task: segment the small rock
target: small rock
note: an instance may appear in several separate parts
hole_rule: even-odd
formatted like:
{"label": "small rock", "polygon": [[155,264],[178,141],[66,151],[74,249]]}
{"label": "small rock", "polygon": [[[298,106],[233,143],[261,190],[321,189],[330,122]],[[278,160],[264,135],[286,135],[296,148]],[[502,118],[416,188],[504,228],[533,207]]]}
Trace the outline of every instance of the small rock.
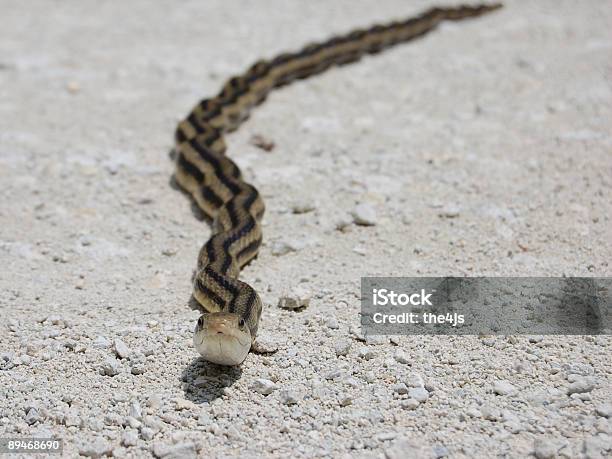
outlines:
{"label": "small rock", "polygon": [[412,398],[411,398],[407,400],[403,400],[401,403],[401,407],[404,409],[409,410],[414,410],[418,407],[420,403],[416,400]]}
{"label": "small rock", "polygon": [[504,380],[500,380],[495,382],[493,388],[494,393],[498,395],[510,395],[515,393],[516,392],[516,388],[509,382]]}
{"label": "small rock", "polygon": [[351,405],[353,401],[353,399],[352,397],[348,395],[345,395],[341,397],[339,401],[340,406],[345,407]]}
{"label": "small rock", "polygon": [[122,359],[129,357],[130,353],[130,351],[126,344],[120,339],[115,339],[114,342],[114,350],[117,356]]}
{"label": "small rock", "polygon": [[154,455],[158,458],[171,459],[175,459],[196,458],[196,452],[195,445],[190,442],[183,442],[172,445],[169,445],[160,443],[156,443],[153,447],[152,451]]}
{"label": "small rock", "polygon": [[363,347],[359,350],[358,355],[359,357],[365,360],[370,360],[376,357],[376,353],[372,350],[367,347]]}
{"label": "small rock", "polygon": [[576,394],[587,393],[592,391],[595,387],[594,381],[590,379],[584,378],[579,378],[570,384],[567,390],[567,395]]}
{"label": "small rock", "polygon": [[142,425],[142,423],[138,420],[135,418],[131,416],[127,416],[125,420],[125,424],[135,429],[139,429]]}
{"label": "small rock", "polygon": [[455,218],[459,216],[460,214],[460,210],[458,206],[452,205],[448,205],[443,208],[439,213],[439,217],[444,218]]}
{"label": "small rock", "polygon": [[141,420],[142,418],[142,409],[138,401],[137,400],[133,400],[130,404],[129,411],[129,416],[137,420]]}
{"label": "small rock", "polygon": [[120,373],[120,365],[117,360],[113,358],[108,358],[105,362],[100,369],[100,374],[110,376],[115,376]]}
{"label": "small rock", "polygon": [[600,458],[609,457],[609,454],[605,454],[612,449],[612,441],[610,437],[606,434],[599,435],[588,437],[584,439],[582,447],[582,452],[584,453],[584,457],[589,459],[594,458]]}
{"label": "small rock", "polygon": [[408,387],[417,388],[424,388],[425,384],[423,379],[421,375],[417,373],[412,373],[406,378],[405,382]]}
{"label": "small rock", "polygon": [[180,398],[176,398],[178,399],[175,399],[175,408],[177,411],[188,410],[192,410],[197,408],[197,405],[189,400],[184,399]]}
{"label": "small rock", "polygon": [[293,288],[290,292],[285,294],[279,298],[278,307],[293,310],[308,307],[310,302],[311,296],[310,292],[306,291],[303,287],[298,286]]}
{"label": "small rock", "polygon": [[298,403],[298,396],[294,391],[287,389],[280,391],[280,401],[285,405],[292,405]]}
{"label": "small rock", "polygon": [[71,410],[64,416],[64,420],[63,422],[65,426],[69,427],[71,426],[80,427],[82,422],[81,418],[76,410]]}
{"label": "small rock", "polygon": [[266,152],[270,152],[276,147],[274,142],[259,134],[254,134],[251,138],[249,142],[252,145]]}
{"label": "small rock", "polygon": [[334,343],[334,349],[337,356],[347,356],[351,348],[351,341],[347,339],[340,339]]}
{"label": "small rock", "polygon": [[277,256],[282,256],[295,251],[295,247],[291,244],[285,241],[281,240],[282,241],[276,241],[272,243],[271,250],[272,255]]}
{"label": "small rock", "polygon": [[342,215],[338,216],[334,222],[334,226],[336,230],[343,232],[346,232],[350,230],[351,225],[353,221],[353,219],[350,215],[346,214],[340,214]]}
{"label": "small rock", "polygon": [[394,358],[398,363],[410,365],[412,363],[411,362],[408,356],[403,350],[399,349],[397,349],[394,355]]}
{"label": "small rock", "polygon": [[429,397],[429,393],[425,388],[421,387],[417,387],[415,388],[410,388],[408,393],[409,397],[414,399],[421,403],[424,403]]}
{"label": "small rock", "polygon": [[554,442],[544,439],[538,438],[534,440],[534,454],[537,459],[554,459],[559,448]]}
{"label": "small rock", "polygon": [[255,391],[259,393],[265,395],[269,395],[278,388],[275,383],[268,379],[258,378],[253,383],[251,387]]}
{"label": "small rock", "polygon": [[136,432],[132,430],[127,430],[123,433],[122,437],[121,442],[124,446],[130,447],[131,446],[135,446],[138,442],[138,436]]}
{"label": "small rock", "polygon": [[353,220],[357,225],[366,226],[371,226],[376,225],[377,221],[377,216],[375,211],[373,207],[366,203],[361,203],[354,207],[352,212]]}
{"label": "small rock", "polygon": [[480,410],[481,415],[484,419],[495,422],[501,420],[502,416],[502,414],[499,410],[494,408],[490,406],[483,406]]}
{"label": "small rock", "polygon": [[338,320],[334,317],[330,317],[326,322],[326,326],[331,329],[339,329],[339,325]]}
{"label": "small rock", "polygon": [[408,392],[408,387],[403,383],[398,383],[391,386],[391,388],[395,393],[401,394],[399,395],[407,394]]}
{"label": "small rock", "polygon": [[148,441],[152,440],[155,434],[154,430],[148,427],[144,427],[140,430],[140,434],[143,439],[143,440]]}
{"label": "small rock", "polygon": [[74,94],[78,93],[81,89],[80,84],[74,81],[71,81],[66,84],[66,88],[69,93]]}
{"label": "small rock", "polygon": [[384,335],[370,335],[365,337],[365,341],[367,345],[383,345],[389,343],[389,337]]}
{"label": "small rock", "polygon": [[205,411],[202,411],[199,416],[197,421],[198,425],[203,426],[208,426],[212,424],[212,419],[209,413]]}
{"label": "small rock", "polygon": [[27,413],[25,417],[25,419],[26,423],[30,425],[34,424],[40,420],[40,417],[37,409],[35,408],[30,408]]}
{"label": "small rock", "polygon": [[449,451],[448,448],[442,445],[438,445],[434,446],[433,451],[434,456],[436,459],[440,459],[449,455]]}
{"label": "small rock", "polygon": [[603,403],[596,406],[595,410],[598,415],[603,417],[608,418],[612,417],[612,404],[608,403]]}
{"label": "small rock", "polygon": [[396,440],[391,447],[384,449],[385,459],[414,459],[431,457],[431,448],[424,439],[419,437],[411,438],[406,437]]}
{"label": "small rock", "polygon": [[292,212],[295,214],[302,214],[307,213],[313,211],[316,207],[313,202],[304,200],[305,201],[298,201],[293,203],[291,207]]}
{"label": "small rock", "polygon": [[84,456],[93,458],[97,458],[101,457],[105,455],[109,455],[112,449],[111,444],[102,438],[98,437],[92,441],[86,439],[82,439],[77,445],[79,453]]}
{"label": "small rock", "polygon": [[105,349],[111,347],[111,343],[106,337],[102,336],[98,336],[94,341],[92,344],[94,348]]}
{"label": "small rock", "polygon": [[156,410],[160,408],[162,404],[162,400],[160,395],[158,394],[153,394],[148,398],[147,402],[147,406],[153,409],[154,410]]}
{"label": "small rock", "polygon": [[339,369],[338,370],[337,368],[332,370],[325,374],[325,379],[328,380],[334,380],[332,381],[338,380],[343,376],[343,372]]}

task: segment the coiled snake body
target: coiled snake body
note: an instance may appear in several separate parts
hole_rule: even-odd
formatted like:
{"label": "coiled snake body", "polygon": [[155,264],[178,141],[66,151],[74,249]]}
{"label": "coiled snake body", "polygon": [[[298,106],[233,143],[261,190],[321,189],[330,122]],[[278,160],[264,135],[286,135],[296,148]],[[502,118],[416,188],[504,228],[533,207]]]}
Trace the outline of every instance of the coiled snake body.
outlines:
{"label": "coiled snake body", "polygon": [[262,309],[261,299],[253,287],[237,279],[241,268],[257,255],[262,239],[260,222],[264,213],[264,203],[256,188],[243,180],[240,169],[225,153],[226,148],[223,135],[236,129],[248,116],[251,108],[261,103],[273,89],[299,79],[318,74],[335,65],[342,65],[358,61],[364,54],[375,54],[386,48],[418,37],[432,30],[443,20],[458,20],[483,14],[501,7],[497,4],[451,8],[433,8],[416,17],[349,33],[324,42],[311,44],[297,52],[281,54],[271,60],[259,60],[243,74],[229,79],[216,97],[202,100],[179,125],[176,131],[176,169],[175,178],[178,184],[191,195],[199,207],[213,222],[212,235],[200,250],[193,285],[193,296],[206,312],[198,320],[194,335],[194,344],[199,353],[210,362],[226,365],[237,365],[242,363],[255,341]]}

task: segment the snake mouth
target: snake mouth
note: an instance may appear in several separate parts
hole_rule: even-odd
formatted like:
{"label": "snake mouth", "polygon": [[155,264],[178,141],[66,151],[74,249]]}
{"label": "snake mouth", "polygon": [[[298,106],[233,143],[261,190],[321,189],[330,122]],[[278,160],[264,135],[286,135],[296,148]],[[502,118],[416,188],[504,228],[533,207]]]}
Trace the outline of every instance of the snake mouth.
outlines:
{"label": "snake mouth", "polygon": [[244,361],[250,349],[251,343],[251,339],[250,332],[244,327],[240,326],[241,321],[237,315],[228,313],[214,313],[212,314],[206,314],[201,317],[196,327],[193,338],[194,345],[199,354],[205,359],[213,363],[224,365],[238,365]]}

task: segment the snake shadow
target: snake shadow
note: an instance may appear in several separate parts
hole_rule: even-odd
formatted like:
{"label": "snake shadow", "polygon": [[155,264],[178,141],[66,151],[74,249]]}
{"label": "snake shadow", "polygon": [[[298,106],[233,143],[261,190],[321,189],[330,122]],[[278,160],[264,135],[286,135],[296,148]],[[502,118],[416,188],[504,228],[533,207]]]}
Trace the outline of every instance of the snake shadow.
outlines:
{"label": "snake shadow", "polygon": [[242,376],[242,371],[240,367],[230,367],[213,364],[199,357],[193,359],[189,365],[184,368],[181,375],[181,380],[185,398],[197,404],[209,403],[220,397],[225,393],[225,389],[232,386]]}

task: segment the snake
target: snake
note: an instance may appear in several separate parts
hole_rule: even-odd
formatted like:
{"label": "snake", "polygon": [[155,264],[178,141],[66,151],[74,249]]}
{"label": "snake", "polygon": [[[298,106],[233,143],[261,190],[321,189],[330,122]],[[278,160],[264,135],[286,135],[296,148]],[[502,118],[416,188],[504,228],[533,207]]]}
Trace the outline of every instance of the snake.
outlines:
{"label": "snake", "polygon": [[501,4],[476,5],[444,8],[435,7],[409,19],[376,25],[366,29],[359,29],[319,42],[309,44],[297,52],[284,52],[271,59],[257,61],[243,74],[229,78],[216,96],[201,100],[175,130],[175,167],[174,180],[191,198],[212,224],[210,237],[200,249],[193,277],[193,298],[202,311],[195,326],[193,341],[196,350],[207,361],[221,365],[234,366],[242,364],[249,352],[259,350],[256,339],[262,312],[262,300],[254,288],[239,279],[240,270],[257,256],[262,240],[262,220],[265,208],[263,200],[257,189],[245,180],[239,167],[226,153],[225,134],[235,131],[249,116],[252,109],[262,103],[271,91],[297,80],[319,74],[330,68],[355,62],[365,55],[375,54],[395,45],[415,39],[433,30],[443,21],[455,21],[479,16],[500,8]]}

